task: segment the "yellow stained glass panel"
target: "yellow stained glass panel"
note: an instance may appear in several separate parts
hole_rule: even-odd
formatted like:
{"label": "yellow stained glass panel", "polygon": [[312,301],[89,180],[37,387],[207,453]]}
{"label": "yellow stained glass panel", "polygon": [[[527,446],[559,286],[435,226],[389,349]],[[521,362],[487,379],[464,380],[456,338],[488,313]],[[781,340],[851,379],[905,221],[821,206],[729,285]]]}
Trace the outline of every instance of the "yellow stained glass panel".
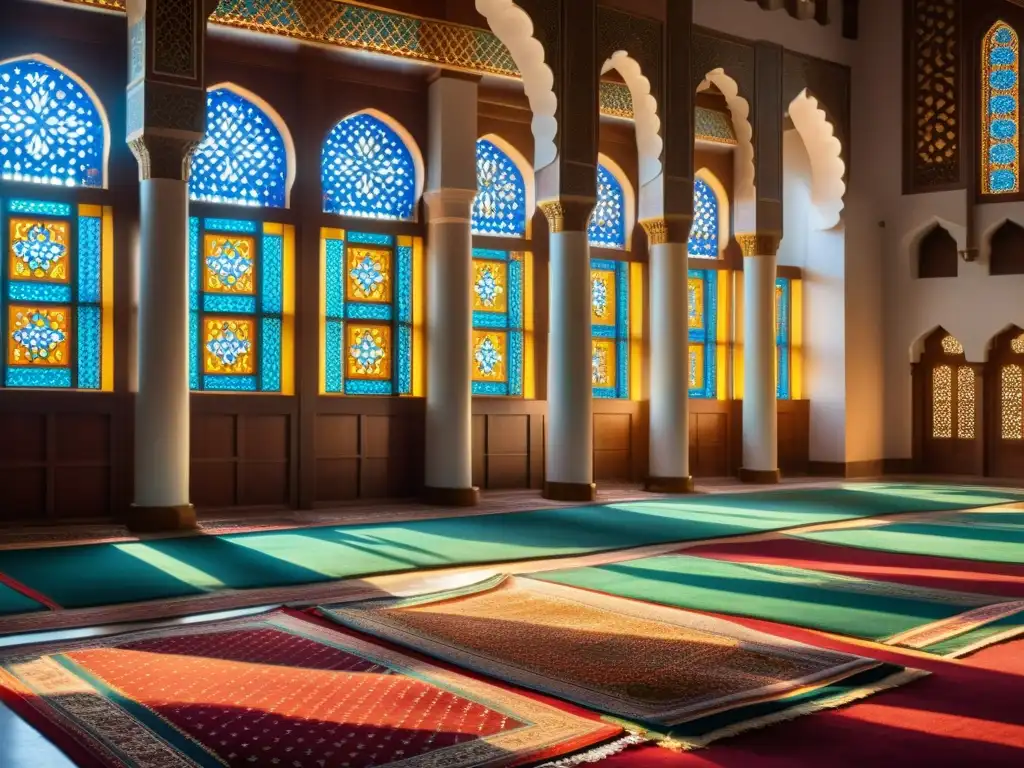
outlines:
{"label": "yellow stained glass panel", "polygon": [[507,379],[507,333],[499,331],[479,331],[473,330],[473,381],[480,381],[501,382]]}
{"label": "yellow stained glass panel", "polygon": [[703,345],[697,344],[691,344],[689,347],[689,389],[703,389],[705,386],[705,349]]}
{"label": "yellow stained glass panel", "polygon": [[942,365],[933,369],[932,376],[932,437],[936,439],[949,439],[953,437],[952,397],[952,370],[950,366]]}
{"label": "yellow stained glass panel", "polygon": [[1024,440],[1024,377],[1022,377],[1022,367],[1018,365],[1004,365],[1001,372],[1001,399],[1002,403],[1001,426],[1001,437],[1005,440]]}
{"label": "yellow stained glass panel", "polygon": [[349,300],[364,302],[377,302],[382,303],[391,301],[392,269],[392,252],[387,249],[359,246],[353,246],[347,250],[347,266],[346,295]]}
{"label": "yellow stained glass panel", "polygon": [[700,329],[704,328],[705,320],[705,308],[704,283],[701,278],[688,278],[688,306],[689,328],[694,329]]}
{"label": "yellow stained glass panel", "polygon": [[253,294],[255,290],[255,241],[252,237],[217,234],[205,234],[204,239],[204,291],[214,293],[241,294]]}
{"label": "yellow stained glass panel", "polygon": [[346,362],[347,376],[352,379],[377,380],[389,380],[391,376],[391,363],[392,351],[390,326],[382,325],[348,324],[347,329]]}
{"label": "yellow stained glass panel", "polygon": [[66,307],[37,307],[10,305],[9,313],[8,363],[13,365],[64,366],[69,365],[70,317],[70,309]]}
{"label": "yellow stained glass panel", "polygon": [[616,356],[615,342],[611,340],[596,340],[592,340],[592,382],[594,387],[602,388],[615,386]]}
{"label": "yellow stained glass panel", "polygon": [[952,356],[960,355],[964,354],[964,349],[961,343],[952,335],[947,335],[942,339],[941,344],[944,354]]}
{"label": "yellow stained glass panel", "polygon": [[507,273],[507,263],[491,260],[473,260],[474,275],[473,284],[473,311],[479,311],[504,313],[507,309],[508,292]]}
{"label": "yellow stained glass panel", "polygon": [[253,319],[232,317],[204,317],[203,322],[203,347],[204,373],[214,375],[246,375],[254,373],[256,353]]}
{"label": "yellow stained glass panel", "polygon": [[974,439],[976,424],[976,375],[974,369],[968,366],[959,366],[957,373],[957,439]]}
{"label": "yellow stained glass panel", "polygon": [[1011,349],[1014,354],[1024,354],[1024,334],[1022,334],[1014,338],[1011,342]]}
{"label": "yellow stained glass panel", "polygon": [[609,326],[614,325],[616,320],[616,313],[615,272],[610,270],[591,270],[592,295],[592,324]]}
{"label": "yellow stained glass panel", "polygon": [[10,222],[10,238],[9,271],[12,280],[39,280],[51,282],[68,282],[70,257],[69,224],[65,221],[12,218]]}

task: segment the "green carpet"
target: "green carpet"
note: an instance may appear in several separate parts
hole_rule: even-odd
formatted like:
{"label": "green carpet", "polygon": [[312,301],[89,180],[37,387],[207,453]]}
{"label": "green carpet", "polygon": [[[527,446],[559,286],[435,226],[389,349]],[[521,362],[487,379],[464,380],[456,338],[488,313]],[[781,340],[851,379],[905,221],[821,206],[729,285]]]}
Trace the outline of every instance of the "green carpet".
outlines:
{"label": "green carpet", "polygon": [[846,546],[898,553],[1015,564],[1024,564],[1024,515],[1013,513],[969,513],[936,521],[896,523],[864,528],[856,528],[800,534],[799,538]]}
{"label": "green carpet", "polygon": [[731,536],[890,513],[958,509],[1024,500],[1024,494],[1001,490],[901,484],[851,484],[841,488],[792,490],[692,497],[413,522],[313,528],[215,536],[193,536],[136,542],[0,551],[0,570],[66,608],[102,605],[193,595],[215,590],[284,586],[422,569],[574,555],[648,545]]}
{"label": "green carpet", "polygon": [[8,586],[4,584],[0,584],[0,616],[41,611],[47,610],[46,606],[36,600],[24,595]]}
{"label": "green carpet", "polygon": [[[835,575],[801,568],[736,562],[681,555],[668,555],[599,566],[533,574],[533,578],[673,607],[755,618],[881,642],[888,638],[984,606],[1010,602],[1007,598],[948,591]],[[937,652],[946,655],[1017,628],[1024,629],[1024,612],[987,624],[988,631],[962,633],[959,642],[944,638]]]}

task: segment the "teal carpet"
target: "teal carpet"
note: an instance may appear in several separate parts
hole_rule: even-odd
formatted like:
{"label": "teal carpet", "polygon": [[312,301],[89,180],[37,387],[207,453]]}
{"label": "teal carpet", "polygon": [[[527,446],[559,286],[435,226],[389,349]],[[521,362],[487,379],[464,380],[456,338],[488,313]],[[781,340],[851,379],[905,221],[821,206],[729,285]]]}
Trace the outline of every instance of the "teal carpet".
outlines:
{"label": "teal carpet", "polygon": [[46,606],[35,600],[19,592],[4,584],[0,584],[0,616],[41,611],[47,610]]}
{"label": "teal carpet", "polygon": [[733,536],[891,513],[959,509],[1024,500],[1024,494],[1000,490],[900,484],[852,484],[841,488],[792,490],[706,496],[399,523],[309,528],[243,534],[193,536],[145,541],[0,551],[0,572],[68,609],[194,595],[217,590],[287,586],[424,569],[576,555],[650,545]]}

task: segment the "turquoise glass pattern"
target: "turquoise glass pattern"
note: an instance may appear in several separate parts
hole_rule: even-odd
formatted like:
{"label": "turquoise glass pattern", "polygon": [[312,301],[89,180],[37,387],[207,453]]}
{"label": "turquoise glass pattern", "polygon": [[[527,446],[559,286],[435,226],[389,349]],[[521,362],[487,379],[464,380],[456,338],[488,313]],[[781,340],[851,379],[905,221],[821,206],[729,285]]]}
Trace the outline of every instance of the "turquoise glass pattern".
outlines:
{"label": "turquoise glass pattern", "polygon": [[[615,341],[616,350],[614,386],[601,387],[595,386],[593,390],[593,397],[608,399],[629,399],[630,389],[630,282],[628,262],[597,259],[591,259],[591,270],[610,271],[615,272],[615,315],[608,314],[614,323],[604,324],[592,323],[592,337]],[[592,301],[596,298],[593,294],[593,280],[592,283]]]}
{"label": "turquoise glass pattern", "polygon": [[[346,232],[344,238],[324,238],[325,310],[324,347],[321,351],[324,362],[324,393],[356,396],[412,395],[413,297],[413,248],[408,245],[398,244],[395,237],[386,234]],[[347,378],[346,373],[346,322],[386,321],[392,332],[392,354],[391,377],[385,380]],[[383,303],[354,301],[346,298],[346,283],[350,278],[345,269],[348,245],[368,245],[391,248],[393,277],[395,282],[392,301]]]}
{"label": "turquoise glass pattern", "polygon": [[1005,194],[1019,191],[1020,164],[1019,159],[1019,43],[1017,33],[1008,25],[1000,20],[991,29],[984,39],[982,63],[982,136],[981,147],[982,183],[985,194]]}
{"label": "turquoise glass pattern", "polygon": [[597,174],[597,202],[588,227],[588,239],[591,246],[604,248],[625,249],[626,243],[626,202],[622,183],[604,166],[599,164]]}
{"label": "turquoise glass pattern", "polygon": [[708,258],[717,259],[719,255],[719,202],[712,188],[705,182],[698,178],[694,185],[693,220],[688,242],[688,256],[696,258]]}
{"label": "turquoise glass pattern", "polygon": [[[505,262],[507,271],[507,293],[504,311],[473,310],[473,326],[476,331],[501,330],[508,332],[507,340],[505,381],[472,381],[472,393],[479,396],[523,396],[525,346],[524,341],[524,292],[525,288],[523,254],[490,249],[473,249],[473,259],[481,261]],[[488,286],[482,284],[473,288],[483,295],[488,295]],[[496,355],[496,350],[482,350],[483,355]]]}
{"label": "turquoise glass pattern", "polygon": [[416,204],[417,172],[411,151],[391,126],[373,115],[362,113],[347,118],[339,123],[330,131],[323,145],[321,163],[323,210],[328,213],[357,217],[403,220],[413,219]]}
{"label": "turquoise glass pattern", "polygon": [[[74,207],[65,203],[19,199],[0,200],[0,249],[5,255],[3,270],[4,306],[0,319],[6,339],[3,349],[4,385],[14,388],[46,388],[98,390],[102,387],[103,360],[102,269],[103,235],[102,218],[91,215],[73,215]],[[32,307],[41,321],[48,309],[67,308],[64,324],[56,327],[44,323],[18,328],[10,327],[9,304]],[[33,223],[24,229],[23,238],[10,242],[12,217]],[[11,340],[27,353],[22,365],[11,361],[8,353]],[[32,274],[12,275],[10,253],[14,254]],[[60,345],[67,352],[58,363],[54,358],[42,366],[50,351]],[[67,234],[66,244],[55,240],[51,226],[65,227]],[[54,279],[52,269],[64,262],[66,279]],[[37,268],[47,276],[38,278]]]}
{"label": "turquoise glass pattern", "polygon": [[265,207],[285,207],[288,169],[288,156],[281,133],[271,118],[256,104],[228,88],[218,88],[207,93],[206,135],[192,157],[189,184],[190,199],[198,201]]}
{"label": "turquoise glass pattern", "polygon": [[478,192],[473,204],[472,217],[472,229],[474,234],[511,237],[525,237],[527,228],[526,187],[522,172],[512,159],[494,143],[485,139],[479,139],[476,146],[476,160]]}
{"label": "turquoise glass pattern", "polygon": [[103,187],[106,149],[106,131],[99,107],[81,85],[62,71],[38,59],[30,58],[0,63],[0,179],[58,185],[68,187]]}
{"label": "turquoise glass pattern", "polygon": [[791,299],[792,281],[787,278],[777,278],[775,294],[775,315],[777,358],[777,399],[786,400],[791,399],[791,340],[792,312]]}
{"label": "turquoise glass pattern", "polygon": [[704,348],[703,362],[704,368],[703,377],[696,377],[698,381],[703,381],[704,387],[689,389],[689,397],[697,399],[715,399],[717,395],[718,284],[719,276],[717,270],[688,270],[688,287],[690,281],[699,280],[703,294],[703,311],[698,314],[697,307],[698,299],[688,290],[689,341],[691,345],[698,344]]}

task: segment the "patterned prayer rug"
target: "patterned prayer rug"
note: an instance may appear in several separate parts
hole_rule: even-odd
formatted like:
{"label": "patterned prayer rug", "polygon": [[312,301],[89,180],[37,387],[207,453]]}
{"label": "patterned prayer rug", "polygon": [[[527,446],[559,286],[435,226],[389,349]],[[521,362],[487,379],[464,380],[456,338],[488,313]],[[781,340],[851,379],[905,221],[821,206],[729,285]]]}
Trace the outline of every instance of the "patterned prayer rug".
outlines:
{"label": "patterned prayer rug", "polygon": [[133,768],[231,766],[457,768],[510,766],[560,757],[614,738],[622,729],[408,656],[378,644],[285,612],[274,612],[256,617],[17,650],[0,661],[0,683],[14,707],[82,764]]}
{"label": "patterned prayer rug", "polygon": [[[533,578],[679,608],[755,618],[958,657],[1024,633],[1024,601],[839,575],[804,568],[679,555],[669,555],[535,574]],[[747,545],[750,552],[757,552],[758,543]]]}
{"label": "patterned prayer rug", "polygon": [[410,598],[383,599],[319,608],[321,614],[341,624],[417,649],[459,665],[596,709],[692,747],[759,725],[834,706],[907,682],[923,673],[856,656],[824,650],[750,630],[721,619],[617,598],[539,581],[499,576],[461,589]]}

